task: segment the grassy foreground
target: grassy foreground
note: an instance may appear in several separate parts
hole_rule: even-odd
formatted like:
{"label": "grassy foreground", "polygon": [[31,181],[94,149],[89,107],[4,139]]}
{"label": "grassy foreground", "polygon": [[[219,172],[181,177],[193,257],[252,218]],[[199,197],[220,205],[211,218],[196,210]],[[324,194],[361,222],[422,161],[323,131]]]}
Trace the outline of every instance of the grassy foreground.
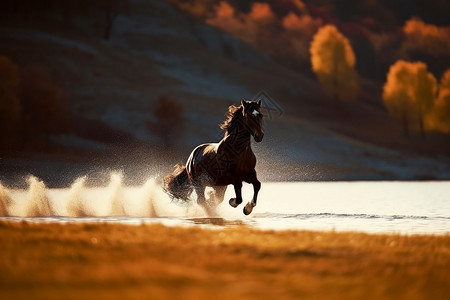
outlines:
{"label": "grassy foreground", "polygon": [[448,299],[450,292],[450,236],[371,235],[359,233],[313,232],[303,231],[261,231],[239,226],[214,230],[197,227],[166,227],[162,225],[82,224],[35,224],[0,221],[0,299],[356,299]]}

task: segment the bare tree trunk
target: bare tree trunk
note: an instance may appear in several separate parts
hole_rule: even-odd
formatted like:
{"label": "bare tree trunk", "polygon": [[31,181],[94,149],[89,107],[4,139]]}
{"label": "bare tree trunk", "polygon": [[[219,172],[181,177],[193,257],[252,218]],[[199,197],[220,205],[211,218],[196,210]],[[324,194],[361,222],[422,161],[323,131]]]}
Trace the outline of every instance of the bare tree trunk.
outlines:
{"label": "bare tree trunk", "polygon": [[409,136],[409,130],[407,114],[406,110],[403,110],[402,118],[403,124],[403,129],[404,137],[408,138]]}
{"label": "bare tree trunk", "polygon": [[116,20],[117,14],[118,13],[113,13],[111,9],[111,8],[108,7],[105,11],[105,18],[106,24],[104,34],[104,38],[105,40],[109,40],[111,35],[112,28],[115,18]]}
{"label": "bare tree trunk", "polygon": [[419,121],[419,127],[421,139],[423,140],[427,137],[425,135],[424,124],[422,108],[422,107],[419,103],[419,109],[418,113]]}
{"label": "bare tree trunk", "polygon": [[338,64],[336,60],[334,60],[333,84],[333,97],[336,103],[337,102],[339,101],[339,96],[338,91],[339,87],[338,76]]}
{"label": "bare tree trunk", "polygon": [[420,134],[422,140],[423,138],[423,141],[426,137],[424,129],[423,118],[424,117],[420,116],[419,122]]}
{"label": "bare tree trunk", "polygon": [[109,40],[111,36],[114,22],[120,13],[122,13],[128,9],[130,4],[130,1],[122,0],[103,0],[103,4],[100,9],[103,9],[105,13],[105,23],[104,39]]}

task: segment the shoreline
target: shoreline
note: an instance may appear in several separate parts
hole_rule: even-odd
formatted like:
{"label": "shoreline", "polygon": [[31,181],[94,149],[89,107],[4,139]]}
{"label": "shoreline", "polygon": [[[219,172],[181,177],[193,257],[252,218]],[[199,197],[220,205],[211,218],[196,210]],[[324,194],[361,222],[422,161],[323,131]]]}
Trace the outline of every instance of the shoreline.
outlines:
{"label": "shoreline", "polygon": [[212,229],[199,226],[167,226],[160,224],[131,225],[107,223],[47,223],[13,222],[0,220],[0,299],[60,299],[62,295],[67,299],[139,299],[143,298],[170,299],[272,299],[276,298],[285,299],[443,299],[450,294],[448,283],[450,276],[450,235],[421,235],[381,234],[287,230],[280,231],[255,229],[247,226],[236,226]]}
{"label": "shoreline", "polygon": [[187,218],[175,217],[141,217],[121,216],[115,217],[107,216],[103,217],[93,216],[80,217],[58,216],[27,217],[15,216],[0,216],[0,223],[24,223],[37,225],[42,224],[57,224],[64,225],[68,224],[81,225],[91,224],[94,225],[112,225],[137,226],[148,226],[161,225],[166,227],[195,228],[210,230],[220,230],[237,228],[241,227],[257,231],[268,232],[279,232],[290,231],[325,233],[348,234],[387,235],[393,235],[413,237],[418,236],[439,236],[443,237],[450,236],[450,232],[412,232],[392,231],[390,232],[343,229],[336,230],[334,227],[330,229],[319,229],[288,227],[275,228],[267,227],[263,227],[251,224],[251,219],[216,217],[191,217]]}

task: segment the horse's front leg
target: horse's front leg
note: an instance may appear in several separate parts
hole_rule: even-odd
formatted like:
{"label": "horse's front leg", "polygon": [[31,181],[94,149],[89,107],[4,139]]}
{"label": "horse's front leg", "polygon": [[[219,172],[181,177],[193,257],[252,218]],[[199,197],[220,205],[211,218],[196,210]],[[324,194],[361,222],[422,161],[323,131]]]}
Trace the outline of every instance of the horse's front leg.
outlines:
{"label": "horse's front leg", "polygon": [[247,203],[243,210],[243,211],[245,215],[249,215],[252,212],[253,208],[254,207],[255,207],[257,203],[257,199],[259,191],[261,187],[261,183],[257,178],[256,171],[254,170],[249,178],[248,182],[252,184],[254,189],[254,193],[252,201]]}
{"label": "horse's front leg", "polygon": [[242,182],[237,182],[233,184],[235,192],[236,198],[232,198],[229,200],[229,204],[233,207],[235,208],[240,204],[242,203],[242,191],[241,193],[242,186]]}

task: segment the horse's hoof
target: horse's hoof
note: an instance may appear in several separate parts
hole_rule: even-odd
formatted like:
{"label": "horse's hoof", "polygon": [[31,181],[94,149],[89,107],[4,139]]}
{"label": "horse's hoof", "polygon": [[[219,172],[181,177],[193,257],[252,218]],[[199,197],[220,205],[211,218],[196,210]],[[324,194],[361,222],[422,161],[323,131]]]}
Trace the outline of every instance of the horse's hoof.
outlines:
{"label": "horse's hoof", "polygon": [[244,206],[243,212],[245,215],[249,215],[252,211],[254,206],[251,202],[248,202],[245,207]]}
{"label": "horse's hoof", "polygon": [[235,208],[241,203],[237,203],[236,198],[231,198],[229,201],[230,207],[231,205],[234,209]]}

